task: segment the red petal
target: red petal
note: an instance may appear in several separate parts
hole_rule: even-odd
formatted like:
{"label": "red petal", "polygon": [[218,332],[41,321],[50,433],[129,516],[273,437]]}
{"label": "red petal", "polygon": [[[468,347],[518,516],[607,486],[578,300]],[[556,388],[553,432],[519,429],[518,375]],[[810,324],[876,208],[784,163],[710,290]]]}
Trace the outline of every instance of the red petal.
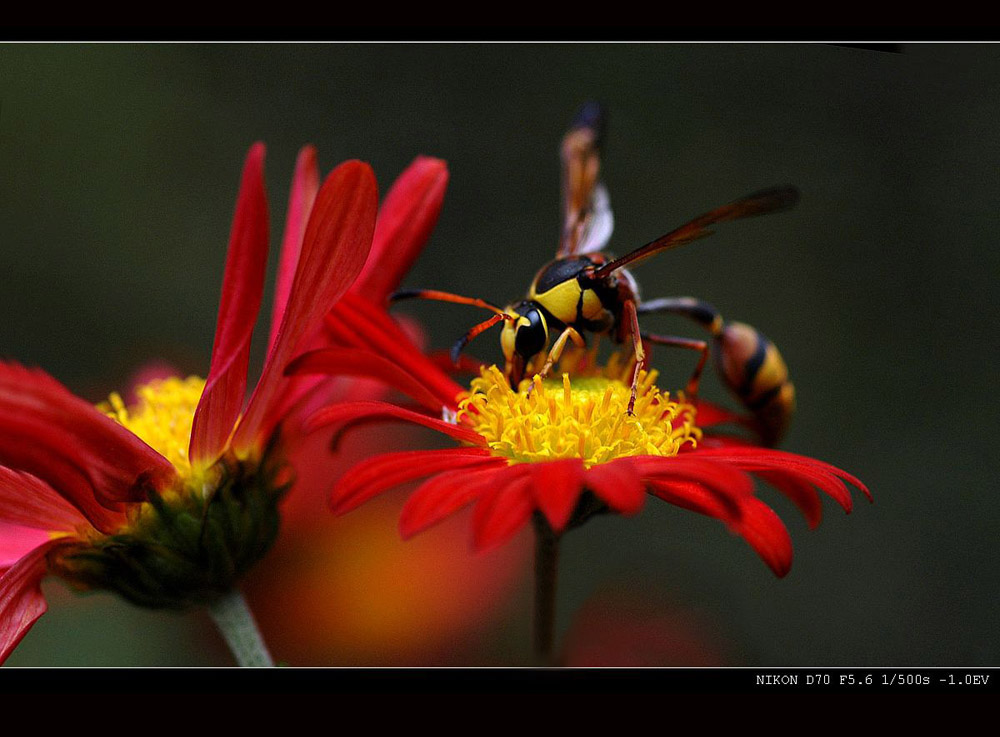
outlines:
{"label": "red petal", "polygon": [[475,468],[488,464],[493,465],[494,458],[486,450],[475,448],[452,448],[440,450],[408,451],[379,455],[368,459],[353,467],[342,476],[332,492],[330,501],[334,514],[343,514],[379,494],[409,481],[441,472],[462,468]]}
{"label": "red petal", "polygon": [[698,482],[679,480],[648,481],[647,486],[650,493],[667,502],[688,510],[725,521],[730,522],[738,518],[740,511],[739,505],[731,500],[724,500],[719,495]]}
{"label": "red petal", "polygon": [[326,318],[326,328],[334,341],[345,346],[367,350],[383,356],[423,383],[426,388],[438,398],[442,406],[453,408],[457,406],[456,397],[465,390],[450,378],[419,350],[402,330],[383,309],[375,307],[367,301],[349,293],[338,304]]}
{"label": "red petal", "polygon": [[38,547],[0,575],[0,663],[4,662],[35,622],[46,610],[47,606],[41,591],[40,583],[46,572],[46,554],[55,547],[65,544],[67,540],[53,540]]}
{"label": "red petal", "polygon": [[653,478],[657,479],[676,478],[700,483],[722,495],[725,499],[736,500],[742,497],[753,496],[753,480],[736,466],[690,454],[671,457],[639,456],[632,458],[640,474],[645,479]]}
{"label": "red petal", "polygon": [[716,425],[729,423],[747,426],[751,423],[751,420],[718,405],[701,400],[695,400],[696,414],[697,425],[702,428],[712,427]]}
{"label": "red petal", "polygon": [[319,174],[316,157],[316,149],[312,146],[306,146],[298,153],[289,200],[285,228],[276,280],[269,341],[269,352],[273,348],[289,298],[301,249],[307,221],[319,188]]}
{"label": "red petal", "polygon": [[419,424],[447,435],[459,441],[482,447],[486,446],[486,440],[476,432],[466,427],[446,422],[440,419],[406,409],[390,403],[374,401],[361,401],[337,403],[319,410],[306,421],[306,430],[310,432],[343,422],[350,422],[359,418],[367,420],[381,420],[394,419]]}
{"label": "red petal", "polygon": [[853,476],[827,463],[814,459],[778,450],[750,447],[705,448],[697,453],[697,457],[727,462],[749,471],[768,470],[777,470],[796,474],[804,479],[813,483],[832,497],[848,512],[853,508],[851,496],[844,482],[845,480],[860,489],[871,502],[872,496],[866,486]]}
{"label": "red petal", "polygon": [[585,473],[584,484],[613,510],[628,515],[637,513],[641,508],[645,499],[642,481],[635,466],[628,457],[609,463],[594,465]]}
{"label": "red petal", "polygon": [[792,543],[786,528],[776,513],[769,507],[758,499],[753,498],[743,501],[741,519],[731,524],[731,530],[745,539],[777,576],[782,577],[789,572],[792,561]]}
{"label": "red petal", "polygon": [[160,489],[172,482],[177,474],[172,465],[132,433],[71,393],[53,378],[38,370],[29,370],[15,364],[0,364],[0,463],[14,469],[28,472],[47,483],[84,514],[99,531],[112,532],[125,522],[121,503],[144,500],[142,484],[149,483]]}
{"label": "red petal", "polygon": [[0,573],[11,567],[33,550],[52,539],[51,534],[46,530],[0,521]]}
{"label": "red petal", "polygon": [[389,293],[396,289],[427,241],[438,219],[449,177],[446,164],[443,160],[421,156],[416,159],[400,176],[390,189],[379,211],[371,252],[360,277],[352,289],[353,293],[361,295],[380,306]]}
{"label": "red petal", "polygon": [[286,373],[296,375],[316,373],[343,376],[352,376],[376,379],[395,388],[419,402],[430,410],[440,412],[443,405],[440,399],[433,394],[420,382],[395,363],[371,351],[346,348],[329,348],[309,352],[297,358],[288,366]]}
{"label": "red petal", "polygon": [[279,388],[285,381],[284,369],[297,351],[301,340],[317,328],[323,316],[345,292],[359,274],[371,247],[377,204],[377,189],[374,174],[368,165],[359,161],[348,161],[334,169],[320,188],[308,222],[288,304],[276,339],[265,364],[261,378],[251,398],[244,417],[237,428],[233,444],[238,453],[245,454],[262,444],[280,418],[270,411],[280,397]]}
{"label": "red petal", "polygon": [[189,456],[194,463],[214,461],[224,449],[245,400],[250,344],[261,301],[268,252],[268,218],[263,176],[264,145],[258,142],[250,150],[245,163],[239,195],[231,232],[212,354],[211,365],[205,387],[194,416],[190,441]]}
{"label": "red petal", "polygon": [[822,503],[818,493],[811,483],[792,474],[776,470],[774,471],[756,471],[755,475],[778,489],[796,504],[805,517],[810,528],[815,529],[822,520]]}
{"label": "red petal", "polygon": [[517,466],[510,466],[498,481],[502,486],[482,496],[475,508],[473,516],[474,548],[478,551],[485,551],[498,546],[514,535],[529,519],[534,509],[530,488],[533,482],[530,474]]}
{"label": "red petal", "polygon": [[506,472],[507,465],[501,461],[494,466],[472,471],[465,469],[441,473],[426,481],[411,494],[401,512],[399,522],[400,535],[405,539],[425,530],[461,509],[497,484],[500,476]]}
{"label": "red petal", "polygon": [[33,475],[0,466],[0,521],[47,531],[66,530],[74,530],[79,525],[87,523],[81,513],[46,483]]}
{"label": "red petal", "polygon": [[547,518],[552,529],[557,533],[562,532],[569,520],[580,496],[583,486],[584,468],[581,460],[574,458],[541,463],[529,464],[532,494],[536,505]]}

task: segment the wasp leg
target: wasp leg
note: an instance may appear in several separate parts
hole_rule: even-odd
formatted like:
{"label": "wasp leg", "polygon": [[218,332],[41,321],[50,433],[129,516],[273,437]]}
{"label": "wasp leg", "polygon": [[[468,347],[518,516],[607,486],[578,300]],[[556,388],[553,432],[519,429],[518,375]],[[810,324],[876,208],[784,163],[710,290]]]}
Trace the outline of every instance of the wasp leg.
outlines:
{"label": "wasp leg", "polygon": [[624,316],[628,323],[628,328],[632,337],[635,362],[631,384],[631,395],[627,410],[629,416],[634,415],[634,407],[636,400],[639,375],[645,361],[645,350],[642,343],[642,338],[638,322],[636,303],[630,299],[624,301]]}
{"label": "wasp leg", "polygon": [[696,398],[701,376],[709,355],[709,345],[706,341],[646,333],[642,333],[642,338],[647,341],[659,345],[678,347],[701,351],[701,356],[695,369],[685,389],[686,398],[690,401]]}
{"label": "wasp leg", "polygon": [[582,336],[573,328],[568,326],[561,333],[554,343],[552,348],[549,352],[547,359],[539,374],[540,378],[545,378],[548,374],[554,364],[559,360],[567,342],[571,338],[578,348],[584,348],[586,344]]}
{"label": "wasp leg", "polygon": [[639,314],[656,313],[667,313],[676,314],[687,318],[697,323],[706,329],[714,336],[719,336],[724,326],[722,316],[714,306],[701,300],[691,297],[670,297],[641,302],[637,309]]}

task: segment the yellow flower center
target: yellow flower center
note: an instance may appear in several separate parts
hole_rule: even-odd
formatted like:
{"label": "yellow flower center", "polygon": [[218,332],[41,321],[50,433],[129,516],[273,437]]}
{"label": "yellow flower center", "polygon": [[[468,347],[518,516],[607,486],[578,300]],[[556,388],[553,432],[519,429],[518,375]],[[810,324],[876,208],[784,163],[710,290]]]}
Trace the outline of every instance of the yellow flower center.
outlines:
{"label": "yellow flower center", "polygon": [[459,404],[458,421],[467,423],[485,438],[494,454],[507,458],[513,463],[539,462],[569,458],[581,458],[586,467],[623,457],[641,455],[673,456],[686,444],[696,445],[702,432],[695,424],[695,407],[682,401],[672,401],[654,385],[657,372],[641,372],[633,415],[628,414],[631,374],[618,358],[613,357],[606,366],[591,375],[579,375],[571,380],[567,372],[559,379],[541,380],[536,374],[531,381],[523,381],[518,391],[512,390],[502,372],[495,365],[485,369],[471,383],[470,392]]}
{"label": "yellow flower center", "polygon": [[136,389],[138,403],[127,407],[118,393],[112,393],[107,402],[98,405],[99,409],[132,432],[173,464],[180,476],[186,478],[193,475],[188,453],[194,414],[205,385],[205,380],[193,375],[185,379],[174,377],[152,381]]}

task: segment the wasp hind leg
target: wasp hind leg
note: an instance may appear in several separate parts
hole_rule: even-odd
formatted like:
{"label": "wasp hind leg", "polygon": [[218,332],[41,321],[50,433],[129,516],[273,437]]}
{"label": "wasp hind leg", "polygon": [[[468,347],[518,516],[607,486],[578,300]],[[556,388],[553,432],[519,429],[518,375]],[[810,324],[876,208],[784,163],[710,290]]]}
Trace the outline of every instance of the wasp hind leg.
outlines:
{"label": "wasp hind leg", "polygon": [[642,333],[642,339],[654,344],[684,348],[701,351],[701,356],[685,388],[685,396],[688,401],[694,400],[697,396],[700,380],[709,355],[709,345],[706,341],[647,333]]}

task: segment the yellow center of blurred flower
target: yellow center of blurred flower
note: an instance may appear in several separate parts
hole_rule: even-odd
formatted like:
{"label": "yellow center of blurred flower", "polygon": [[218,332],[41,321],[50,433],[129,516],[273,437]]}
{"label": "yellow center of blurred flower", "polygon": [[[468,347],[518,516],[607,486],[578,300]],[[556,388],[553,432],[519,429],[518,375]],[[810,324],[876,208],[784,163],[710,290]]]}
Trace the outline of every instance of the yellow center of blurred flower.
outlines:
{"label": "yellow center of blurred flower", "polygon": [[633,415],[628,414],[631,373],[614,357],[594,375],[581,375],[571,379],[567,372],[559,379],[541,380],[537,375],[522,383],[519,391],[512,390],[502,372],[495,365],[485,369],[471,382],[470,393],[459,403],[458,422],[465,422],[485,438],[494,454],[505,457],[514,463],[537,462],[579,457],[587,467],[628,456],[644,455],[675,456],[685,444],[696,445],[702,432],[695,424],[695,408],[689,404],[672,400],[654,385],[657,372],[641,372]]}
{"label": "yellow center of blurred flower", "polygon": [[139,402],[127,407],[118,393],[112,393],[107,402],[97,405],[99,409],[132,432],[172,463],[183,478],[193,475],[188,453],[194,414],[205,385],[205,380],[194,375],[184,379],[173,377],[151,381],[135,390]]}

